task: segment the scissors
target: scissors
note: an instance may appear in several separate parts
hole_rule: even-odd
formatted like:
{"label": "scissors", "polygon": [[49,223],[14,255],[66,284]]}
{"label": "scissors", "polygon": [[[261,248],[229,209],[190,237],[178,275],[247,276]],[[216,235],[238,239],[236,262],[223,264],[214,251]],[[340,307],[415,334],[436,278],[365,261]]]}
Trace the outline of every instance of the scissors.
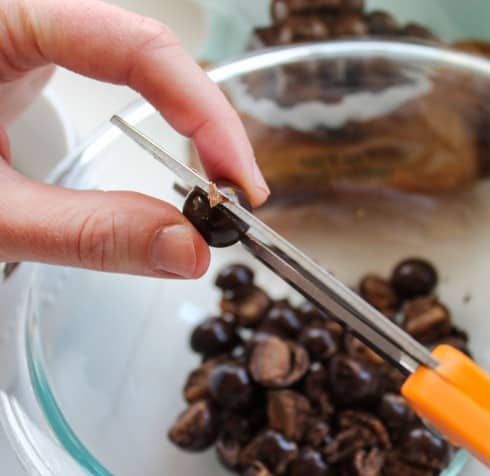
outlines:
{"label": "scissors", "polygon": [[[245,249],[308,299],[349,328],[353,333],[390,362],[409,375],[402,388],[402,394],[417,414],[448,438],[453,445],[466,449],[485,464],[490,467],[490,375],[467,356],[449,345],[438,346],[431,352],[302,252],[238,203],[224,197],[221,206],[236,220],[247,226],[240,240]],[[188,189],[207,194],[213,184],[194,170],[173,157],[162,148],[120,117],[115,115],[111,120],[120,130],[174,173]]]}

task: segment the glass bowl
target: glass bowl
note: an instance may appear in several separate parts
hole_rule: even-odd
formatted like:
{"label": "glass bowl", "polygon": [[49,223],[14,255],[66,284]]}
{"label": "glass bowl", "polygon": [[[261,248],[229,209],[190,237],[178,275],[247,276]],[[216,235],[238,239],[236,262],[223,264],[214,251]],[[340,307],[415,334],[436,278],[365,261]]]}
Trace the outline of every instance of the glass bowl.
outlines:
{"label": "glass bowl", "polygon": [[[471,0],[464,2],[457,0],[413,0],[408,2],[404,0],[366,0],[366,6],[368,11],[380,9],[390,12],[403,23],[416,22],[428,27],[445,40],[452,41],[471,39],[490,40],[490,33],[488,27],[488,22],[490,18],[490,4],[485,0]],[[208,18],[208,37],[200,52],[200,58],[210,62],[221,61],[241,53],[247,49],[253,29],[269,25],[271,21],[269,6],[272,0],[192,0],[197,4],[202,7]]]}
{"label": "glass bowl", "polygon": [[[470,332],[472,354],[481,365],[490,370],[490,321],[487,317],[488,299],[490,216],[490,186],[485,165],[489,118],[490,63],[481,59],[429,46],[377,41],[351,41],[268,50],[217,67],[208,74],[222,87],[248,122],[248,131],[273,188],[272,204],[257,213],[347,284],[355,286],[361,274],[370,271],[386,274],[400,258],[423,255],[435,263],[441,276],[439,294],[452,311],[456,325]],[[0,419],[13,445],[30,474],[53,475],[214,475],[225,474],[212,451],[197,455],[183,454],[168,442],[166,434],[178,412],[185,407],[180,391],[187,375],[199,360],[187,347],[190,331],[199,320],[217,311],[219,295],[213,284],[217,270],[230,261],[247,263],[256,270],[258,283],[269,289],[273,297],[299,298],[282,282],[237,246],[212,252],[211,269],[200,281],[188,282],[126,276],[37,264],[22,264],[0,288],[0,296],[10,314],[5,321],[3,354],[10,365],[1,377]],[[135,190],[182,206],[182,199],[173,189],[173,176],[114,128],[107,126],[54,171],[52,182],[79,189]],[[171,130],[150,105],[141,101],[123,113],[126,119],[157,140],[178,157],[194,161],[188,142]],[[332,148],[367,137],[377,141],[384,127],[370,127],[379,121],[386,126],[389,156],[359,153],[348,157],[348,165],[329,175]],[[303,74],[313,81],[319,71],[346,71],[353,67],[361,80],[352,82],[352,76],[340,74],[334,86],[322,81],[318,98],[294,88],[280,108],[274,99],[283,80]],[[276,138],[285,157],[284,166],[268,167],[262,134]],[[303,158],[315,172],[289,167],[302,160],[297,137],[314,141],[320,153]],[[456,476],[468,459],[465,452],[458,452],[444,476]],[[401,111],[418,126],[405,137],[400,131],[409,124],[396,117]],[[392,146],[406,138],[402,148]],[[468,475],[484,474],[473,468]],[[334,87],[335,96],[323,93]],[[432,139],[439,147],[427,147]],[[393,174],[405,180],[391,180]],[[409,158],[399,158],[409,150]]]}

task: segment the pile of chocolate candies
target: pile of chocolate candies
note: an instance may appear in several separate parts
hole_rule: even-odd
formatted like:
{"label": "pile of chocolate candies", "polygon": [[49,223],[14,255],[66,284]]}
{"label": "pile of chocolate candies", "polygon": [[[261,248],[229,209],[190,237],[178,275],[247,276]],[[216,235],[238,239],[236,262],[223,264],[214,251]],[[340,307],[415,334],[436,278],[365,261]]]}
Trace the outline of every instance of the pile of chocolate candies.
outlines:
{"label": "pile of chocolate candies", "polygon": [[[242,265],[232,265],[220,271],[215,284],[222,290],[221,315],[207,319],[194,329],[190,343],[193,350],[202,356],[202,364],[189,375],[183,392],[188,406],[169,431],[169,439],[181,449],[194,452],[203,451],[214,445],[219,459],[226,468],[245,476],[287,475],[292,476],[429,476],[436,475],[447,466],[454,448],[427,429],[399,394],[405,377],[336,322],[307,301],[297,309],[286,300],[273,301],[254,281],[254,272]],[[431,263],[418,259],[410,259],[398,264],[389,280],[369,273],[360,281],[359,292],[366,300],[424,344],[448,343],[466,352],[467,336],[452,325],[449,311],[433,293],[437,282],[437,274]]]}
{"label": "pile of chocolate candies", "polygon": [[378,10],[366,13],[364,0],[272,0],[271,8],[272,25],[264,28],[257,28],[254,33],[259,42],[255,46],[273,46],[312,41],[321,41],[345,37],[383,36],[413,38],[427,40],[436,40],[435,36],[428,28],[416,23],[409,23],[401,26],[389,12]]}
{"label": "pile of chocolate candies", "polygon": [[[272,0],[271,9],[273,22],[271,26],[256,28],[253,33],[249,45],[250,49],[317,41],[325,41],[348,37],[364,37],[371,36],[435,42],[436,38],[428,29],[419,24],[411,23],[401,26],[390,13],[378,10],[368,13],[364,12],[364,0]],[[337,58],[339,59],[305,61],[250,73],[245,79],[248,91],[253,97],[260,98],[266,97],[286,107],[305,101],[321,101],[327,103],[336,103],[350,92],[359,90],[378,91],[407,82],[396,63],[378,59],[359,59]]]}

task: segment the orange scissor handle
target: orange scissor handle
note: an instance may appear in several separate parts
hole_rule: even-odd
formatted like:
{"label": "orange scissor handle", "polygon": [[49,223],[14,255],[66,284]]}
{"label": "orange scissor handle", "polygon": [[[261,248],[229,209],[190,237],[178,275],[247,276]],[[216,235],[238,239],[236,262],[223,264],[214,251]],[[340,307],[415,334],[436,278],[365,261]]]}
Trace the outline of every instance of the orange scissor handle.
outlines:
{"label": "orange scissor handle", "polygon": [[441,363],[435,370],[429,369],[421,366],[405,383],[402,389],[402,393],[417,413],[445,435],[454,445],[465,448],[486,465],[490,466],[490,375],[483,370],[468,357],[454,348],[443,345],[436,348],[431,354]]}

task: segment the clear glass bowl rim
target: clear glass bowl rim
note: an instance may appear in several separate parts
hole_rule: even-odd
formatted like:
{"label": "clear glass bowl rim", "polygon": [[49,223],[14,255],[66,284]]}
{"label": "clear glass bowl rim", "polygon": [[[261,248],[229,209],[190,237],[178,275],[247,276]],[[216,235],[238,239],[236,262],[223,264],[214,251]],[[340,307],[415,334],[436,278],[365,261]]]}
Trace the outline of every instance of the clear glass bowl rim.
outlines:
{"label": "clear glass bowl rim", "polygon": [[[244,54],[237,58],[218,64],[208,71],[209,77],[218,84],[230,79],[263,69],[307,60],[344,58],[359,59],[377,57],[396,60],[398,62],[422,62],[433,65],[443,65],[472,72],[490,78],[490,62],[483,58],[427,44],[373,39],[371,40],[342,40],[323,43],[312,43],[295,46],[270,48],[256,52]],[[31,382],[40,406],[57,439],[74,460],[91,474],[99,476],[111,475],[90,453],[78,439],[67,423],[50,389],[47,377],[44,372],[43,358],[40,344],[32,333],[35,326],[29,324],[32,319],[32,310],[28,312],[26,330],[26,350]],[[55,184],[61,184],[66,175],[82,166],[87,166],[122,133],[112,125],[104,125],[77,149],[59,164],[49,176],[48,181]],[[138,100],[120,114],[131,123],[136,124],[155,113],[155,109],[144,100]],[[447,469],[440,476],[456,476],[467,462],[469,455],[464,451],[459,451]],[[40,271],[37,265],[33,273]],[[31,286],[30,292],[36,292]]]}

